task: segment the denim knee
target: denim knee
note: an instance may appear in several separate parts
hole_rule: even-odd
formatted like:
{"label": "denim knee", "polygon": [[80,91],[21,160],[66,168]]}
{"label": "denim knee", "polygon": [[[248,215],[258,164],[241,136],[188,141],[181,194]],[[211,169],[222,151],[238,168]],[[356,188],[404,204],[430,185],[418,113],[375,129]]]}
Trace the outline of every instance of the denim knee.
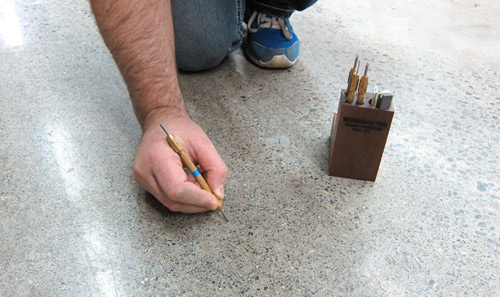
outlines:
{"label": "denim knee", "polygon": [[177,67],[182,70],[189,71],[199,71],[211,69],[221,63],[228,53],[227,46],[221,45],[219,40],[203,38],[194,38],[194,36],[190,34],[189,41],[184,38],[176,36],[176,57]]}
{"label": "denim knee", "polygon": [[242,22],[244,11],[244,0],[172,0],[172,9],[175,37],[176,59],[178,68],[187,71],[198,71],[210,69],[218,65],[226,56],[240,45],[244,34],[242,26]]}

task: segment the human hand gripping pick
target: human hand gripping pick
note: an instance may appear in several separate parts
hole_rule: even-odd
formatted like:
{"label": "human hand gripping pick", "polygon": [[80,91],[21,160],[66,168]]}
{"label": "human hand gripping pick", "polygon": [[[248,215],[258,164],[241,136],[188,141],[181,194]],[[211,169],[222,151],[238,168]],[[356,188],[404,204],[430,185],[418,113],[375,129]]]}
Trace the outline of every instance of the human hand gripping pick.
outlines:
{"label": "human hand gripping pick", "polygon": [[171,117],[155,115],[145,122],[143,136],[137,151],[134,169],[134,176],[137,182],[146,190],[154,196],[164,205],[172,211],[190,213],[197,213],[217,209],[218,201],[212,194],[202,189],[191,174],[187,174],[183,169],[183,165],[178,155],[165,141],[165,135],[159,124],[161,120],[170,133],[174,134],[188,156],[204,170],[202,174],[218,199],[223,199],[224,195],[223,185],[228,175],[228,170],[212,143],[199,126],[193,121],[187,115]]}

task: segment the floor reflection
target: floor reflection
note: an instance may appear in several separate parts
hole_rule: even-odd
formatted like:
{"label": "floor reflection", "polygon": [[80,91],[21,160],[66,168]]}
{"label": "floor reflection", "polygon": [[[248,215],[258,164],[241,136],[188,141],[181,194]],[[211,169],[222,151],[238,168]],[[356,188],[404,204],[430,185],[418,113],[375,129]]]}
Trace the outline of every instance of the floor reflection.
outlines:
{"label": "floor reflection", "polygon": [[15,4],[13,0],[2,0],[0,3],[0,49],[5,48],[20,46],[24,44],[22,26],[21,28],[20,20],[15,8]]}

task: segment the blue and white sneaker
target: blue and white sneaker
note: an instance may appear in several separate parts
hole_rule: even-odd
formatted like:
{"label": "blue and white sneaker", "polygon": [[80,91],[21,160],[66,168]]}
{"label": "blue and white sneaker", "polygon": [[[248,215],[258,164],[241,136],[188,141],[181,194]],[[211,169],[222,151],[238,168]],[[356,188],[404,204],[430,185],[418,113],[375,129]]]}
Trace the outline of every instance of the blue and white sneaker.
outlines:
{"label": "blue and white sneaker", "polygon": [[245,50],[248,57],[252,62],[261,67],[268,68],[285,68],[293,66],[297,61],[300,51],[300,43],[288,19],[268,15],[254,11],[250,17],[247,24],[247,37],[245,45]]}

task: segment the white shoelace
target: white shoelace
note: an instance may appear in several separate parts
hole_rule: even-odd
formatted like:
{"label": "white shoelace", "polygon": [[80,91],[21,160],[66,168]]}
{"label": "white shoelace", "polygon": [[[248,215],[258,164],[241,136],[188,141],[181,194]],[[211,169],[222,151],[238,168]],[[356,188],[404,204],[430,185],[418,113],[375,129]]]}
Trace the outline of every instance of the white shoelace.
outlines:
{"label": "white shoelace", "polygon": [[[254,11],[249,19],[247,27],[248,27],[248,31],[253,33],[257,32],[261,28],[266,28],[279,29],[288,40],[290,40],[293,38],[291,34],[288,30],[285,19],[277,17],[267,15],[263,13],[259,13],[256,11]],[[256,28],[252,28],[252,23],[257,19],[257,24]]]}

